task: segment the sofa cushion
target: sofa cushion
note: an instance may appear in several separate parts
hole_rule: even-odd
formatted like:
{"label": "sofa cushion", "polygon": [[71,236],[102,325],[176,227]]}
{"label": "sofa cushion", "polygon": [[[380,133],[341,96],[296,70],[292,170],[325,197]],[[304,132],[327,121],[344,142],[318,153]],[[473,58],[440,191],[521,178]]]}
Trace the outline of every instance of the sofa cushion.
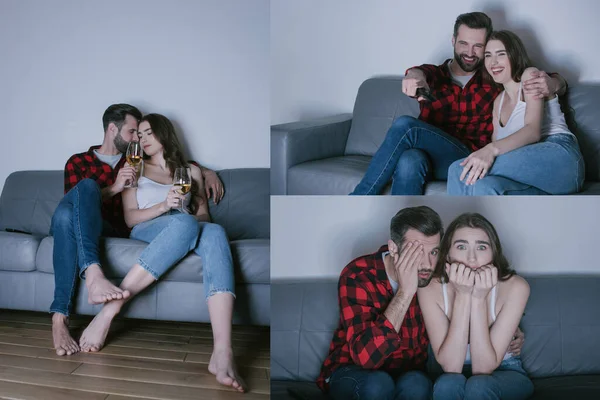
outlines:
{"label": "sofa cushion", "polygon": [[[347,195],[352,192],[364,175],[372,158],[368,156],[355,155],[349,156],[336,157],[302,163],[291,167],[288,171],[288,195]],[[425,195],[442,195],[446,194],[446,181],[435,181],[427,184],[425,190]],[[391,184],[387,185],[382,194],[389,194],[391,190]]]}
{"label": "sofa cushion", "polygon": [[63,171],[18,171],[9,175],[5,182],[0,200],[0,231],[8,228],[31,233],[45,237],[49,232],[51,219],[55,209],[63,196],[64,180]]}
{"label": "sofa cushion", "polygon": [[[598,343],[600,330],[600,276],[557,276],[550,277],[534,276],[526,278],[530,285],[531,293],[521,324],[526,337],[522,353],[523,366],[533,378],[543,378],[567,375],[600,375],[600,347]],[[329,279],[323,281],[272,282],[271,312],[273,323],[271,329],[271,378],[277,380],[314,381],[319,373],[321,365],[328,352],[329,345],[339,320],[339,312],[337,294],[337,280]]]}
{"label": "sofa cushion", "polygon": [[402,115],[419,116],[418,102],[408,97],[402,93],[402,78],[372,78],[363,82],[359,88],[354,107],[352,123],[347,142],[345,155],[373,155],[382,143],[388,130],[395,119]]}
{"label": "sofa cushion", "polygon": [[[269,239],[255,239],[235,241],[230,243],[234,260],[236,279],[237,283],[257,283],[268,284],[270,277],[269,253],[270,243]],[[116,238],[102,238],[101,243],[101,261],[106,277],[113,279],[122,279],[136,261],[146,246],[145,242],[130,239]],[[202,269],[202,262],[199,256],[192,252],[164,275],[161,280],[183,282],[203,282]],[[37,256],[38,271],[53,274],[52,254],[54,237],[46,237],[41,242]]]}
{"label": "sofa cushion", "polygon": [[[224,227],[230,240],[253,239],[267,239],[270,235],[270,174],[268,168],[243,168],[218,171],[225,188],[225,196],[217,206],[210,199],[209,208],[213,221]],[[55,209],[63,196],[63,171],[18,171],[11,174],[6,180],[0,199],[0,231],[8,228],[43,236],[49,235],[51,219]]]}
{"label": "sofa cushion", "polygon": [[535,388],[534,395],[530,400],[562,400],[566,399],[589,400],[595,400],[600,399],[600,375],[585,375],[581,376],[564,376],[532,380]]}
{"label": "sofa cushion", "polygon": [[598,105],[600,101],[600,84],[578,84],[569,88],[567,99],[567,103],[566,116],[571,130],[575,133],[578,138],[581,150],[584,157],[586,169],[586,180],[600,181],[600,125],[598,119]]}
{"label": "sofa cushion", "polygon": [[19,271],[24,272],[36,270],[35,260],[37,251],[40,244],[41,238],[26,234],[19,233],[5,232],[0,231],[0,270],[7,271]]}

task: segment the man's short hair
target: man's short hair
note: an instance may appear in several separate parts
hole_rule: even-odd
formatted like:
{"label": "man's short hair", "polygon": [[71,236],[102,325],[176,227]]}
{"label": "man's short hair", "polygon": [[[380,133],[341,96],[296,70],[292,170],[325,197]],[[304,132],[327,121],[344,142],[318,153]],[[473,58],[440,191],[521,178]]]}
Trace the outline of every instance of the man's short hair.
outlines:
{"label": "man's short hair", "polygon": [[416,230],[422,233],[426,236],[433,236],[440,233],[440,239],[443,235],[443,225],[440,217],[432,208],[425,206],[412,207],[401,209],[392,219],[390,225],[390,237],[393,242],[402,247],[405,237],[406,232],[410,229]]}
{"label": "man's short hair", "polygon": [[135,107],[130,104],[114,104],[108,107],[104,113],[102,118],[103,124],[104,132],[106,132],[110,123],[114,123],[120,131],[125,122],[126,116],[130,115],[139,121],[142,117],[142,113]]}
{"label": "man's short hair", "polygon": [[462,24],[472,29],[486,29],[486,41],[488,37],[489,37],[493,30],[492,20],[483,12],[473,12],[469,13],[465,13],[458,16],[455,22],[454,29],[454,37],[457,37],[459,28]]}

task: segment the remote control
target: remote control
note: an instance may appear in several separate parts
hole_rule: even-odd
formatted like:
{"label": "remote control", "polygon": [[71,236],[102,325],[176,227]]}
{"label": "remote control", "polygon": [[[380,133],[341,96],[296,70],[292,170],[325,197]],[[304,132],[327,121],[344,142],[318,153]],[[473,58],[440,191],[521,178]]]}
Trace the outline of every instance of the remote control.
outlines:
{"label": "remote control", "polygon": [[436,98],[431,94],[429,90],[426,89],[421,87],[422,88],[418,88],[416,92],[416,97],[422,97],[426,99],[427,101],[432,102],[436,101]]}

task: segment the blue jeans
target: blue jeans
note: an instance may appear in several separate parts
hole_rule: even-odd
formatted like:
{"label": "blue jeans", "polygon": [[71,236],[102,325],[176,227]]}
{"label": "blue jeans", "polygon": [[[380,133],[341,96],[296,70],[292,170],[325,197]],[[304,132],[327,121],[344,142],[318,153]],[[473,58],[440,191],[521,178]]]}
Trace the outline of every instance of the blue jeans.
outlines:
{"label": "blue jeans", "polygon": [[332,399],[339,400],[429,400],[432,392],[432,382],[424,372],[418,371],[410,371],[401,375],[395,380],[387,373],[383,371],[371,370],[367,370],[355,365],[347,365],[339,368],[333,373],[329,382],[329,394]]}
{"label": "blue jeans", "polygon": [[425,184],[431,176],[439,180],[446,180],[449,165],[456,160],[468,156],[470,152],[468,148],[457,139],[437,128],[413,117],[403,116],[395,120],[388,131],[382,144],[374,155],[364,176],[351,195],[375,195],[381,193],[391,179],[392,185],[391,195],[423,195]]}
{"label": "blue jeans", "polygon": [[101,190],[95,181],[91,179],[83,179],[65,195],[58,205],[52,217],[50,233],[54,238],[53,257],[54,274],[55,282],[54,299],[50,308],[50,312],[56,312],[68,316],[72,309],[72,301],[76,287],[78,274],[83,278],[85,270],[92,264],[100,265],[99,254],[99,239],[106,224],[102,218],[101,211],[102,201]]}
{"label": "blue jeans", "polygon": [[149,243],[136,261],[157,280],[174,265],[192,250],[201,257],[203,269],[203,281],[207,300],[212,294],[224,292],[229,293],[235,297],[234,285],[233,262],[228,239],[224,229],[218,224],[197,221],[193,216],[175,211],[136,225],[131,232],[131,238]]}
{"label": "blue jeans", "polygon": [[570,134],[554,134],[543,138],[540,142],[525,146],[499,156],[495,160],[487,175],[469,187],[459,180],[463,167],[459,165],[462,160],[458,160],[451,165],[448,172],[448,183],[447,190],[449,195],[468,195],[472,196],[493,195],[560,195],[576,193],[582,189],[585,174],[584,161],[575,136]]}
{"label": "blue jeans", "polygon": [[466,365],[461,374],[453,373],[444,373],[436,379],[433,389],[433,400],[524,400],[529,398],[533,394],[534,388],[533,384],[521,366],[521,361],[519,357],[514,357],[502,362],[500,366],[490,375],[472,375],[470,365]]}

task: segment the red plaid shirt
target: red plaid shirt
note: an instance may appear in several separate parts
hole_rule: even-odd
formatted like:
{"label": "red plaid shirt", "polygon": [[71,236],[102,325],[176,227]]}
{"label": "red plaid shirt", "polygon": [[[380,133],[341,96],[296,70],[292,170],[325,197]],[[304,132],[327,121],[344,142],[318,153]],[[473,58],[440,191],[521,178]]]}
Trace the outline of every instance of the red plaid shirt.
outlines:
{"label": "red plaid shirt", "polygon": [[477,70],[464,88],[453,82],[448,66],[450,60],[446,60],[441,66],[426,64],[414,67],[424,72],[432,94],[438,101],[432,102],[420,102],[420,112],[419,119],[424,121],[440,129],[459,140],[468,147],[471,151],[475,151],[490,143],[493,131],[493,102],[502,89],[500,85],[494,85],[484,82],[481,69]]}
{"label": "red plaid shirt", "polygon": [[398,334],[390,321],[385,317],[384,312],[394,296],[393,291],[385,270],[383,255],[387,250],[387,246],[383,246],[376,253],[360,257],[350,262],[341,273],[338,286],[339,292],[340,321],[330,345],[329,354],[325,360],[316,384],[324,391],[328,390],[327,380],[338,367],[350,364],[358,365],[366,369],[383,370],[393,375],[412,370],[423,370],[427,359],[428,339],[422,314],[415,295],[412,300]]}
{"label": "red plaid shirt", "polygon": [[[75,186],[82,180],[88,178],[92,179],[97,182],[101,189],[111,185],[115,182],[119,169],[126,163],[126,158],[122,157],[116,167],[113,170],[110,165],[104,163],[98,159],[93,150],[99,149],[101,146],[92,146],[87,152],[76,154],[70,157],[65,166],[64,173],[64,188],[65,194]],[[102,215],[103,219],[110,223],[119,237],[129,237],[130,230],[126,225],[124,219],[121,193],[103,201],[102,208]]]}

